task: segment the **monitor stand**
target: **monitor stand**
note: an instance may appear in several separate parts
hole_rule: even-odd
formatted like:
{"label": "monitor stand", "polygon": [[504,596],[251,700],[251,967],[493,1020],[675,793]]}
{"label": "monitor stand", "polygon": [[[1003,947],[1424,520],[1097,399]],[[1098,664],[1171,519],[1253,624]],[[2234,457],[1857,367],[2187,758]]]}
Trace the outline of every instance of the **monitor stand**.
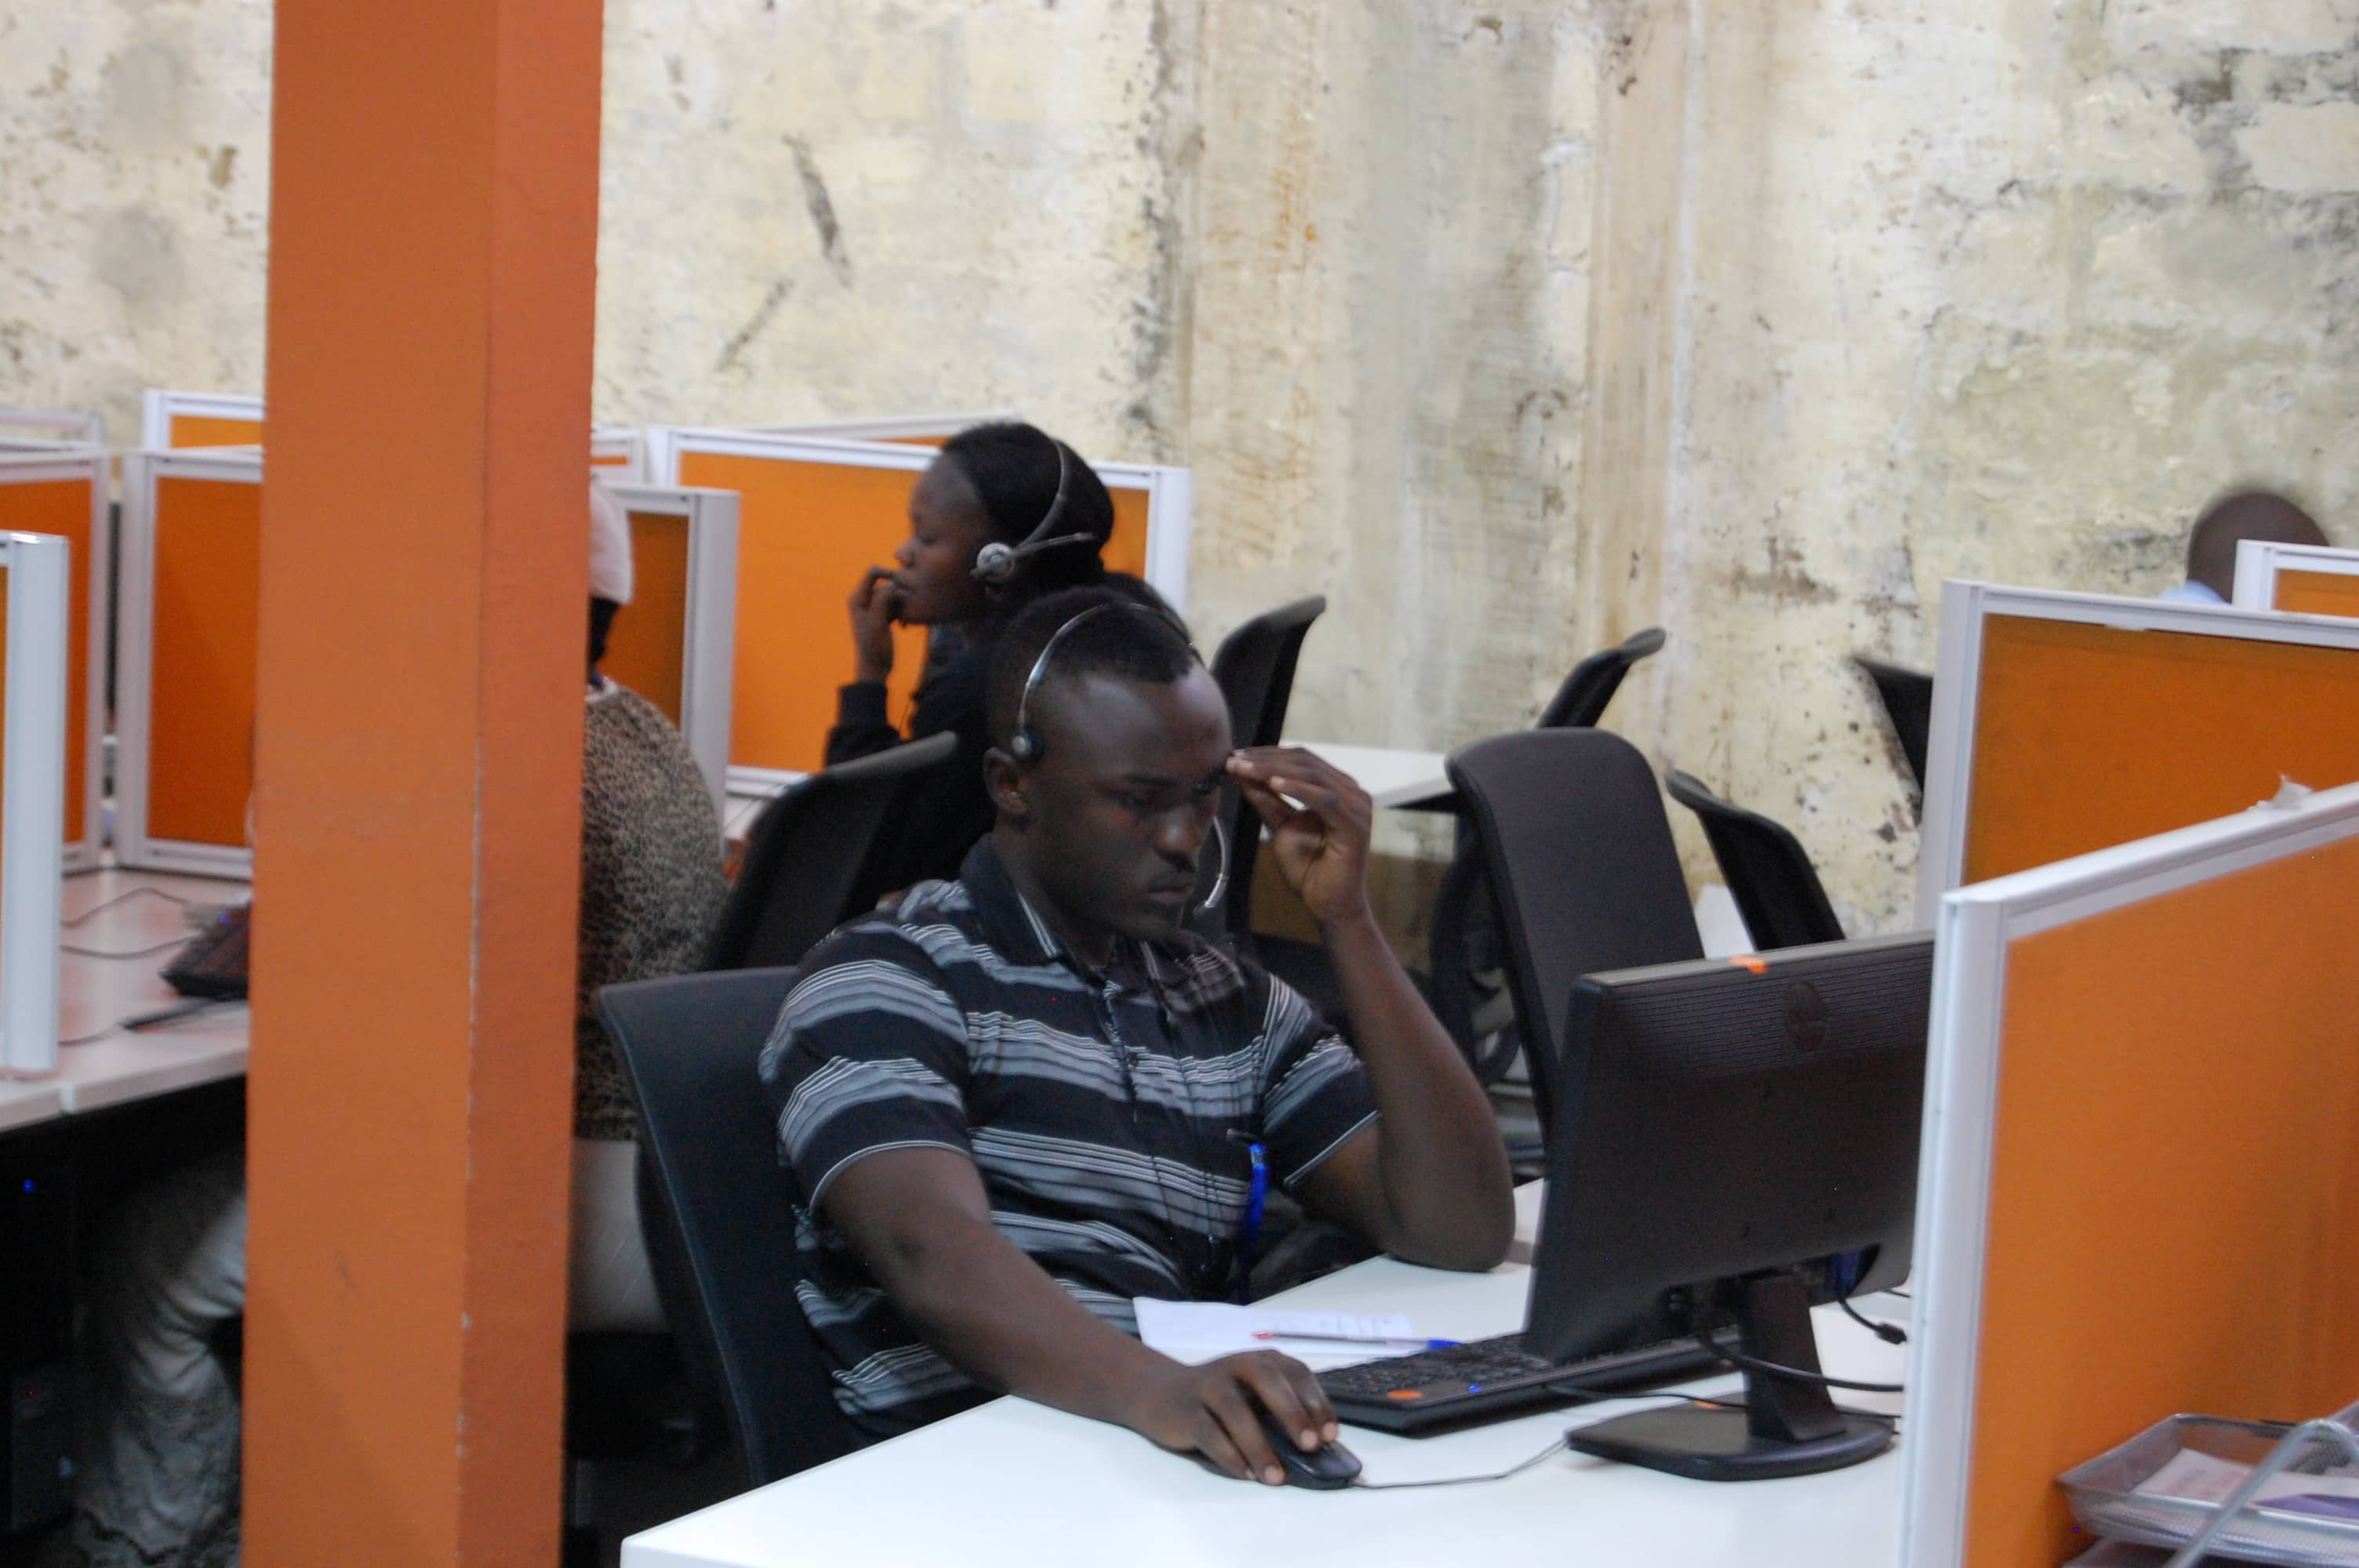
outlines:
{"label": "monitor stand", "polygon": [[[1701,1480],[1727,1481],[1780,1478],[1843,1468],[1875,1457],[1890,1444],[1894,1430],[1887,1421],[1838,1410],[1823,1385],[1747,1370],[1741,1411],[1690,1404],[1651,1410],[1575,1429],[1567,1435],[1571,1451]],[[1739,1344],[1752,1357],[1814,1373],[1820,1367],[1809,1311],[1810,1292],[1799,1275],[1789,1272],[1758,1278],[1745,1284],[1738,1312]]]}

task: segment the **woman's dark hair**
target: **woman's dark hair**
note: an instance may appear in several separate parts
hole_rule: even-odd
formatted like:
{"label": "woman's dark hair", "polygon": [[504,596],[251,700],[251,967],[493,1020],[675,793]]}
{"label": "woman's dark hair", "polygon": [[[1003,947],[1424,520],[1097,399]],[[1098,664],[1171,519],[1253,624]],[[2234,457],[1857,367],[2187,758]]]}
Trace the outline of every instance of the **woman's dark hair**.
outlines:
{"label": "woman's dark hair", "polygon": [[[981,500],[995,538],[1012,545],[1027,539],[1054,505],[1060,479],[1059,442],[1028,423],[1003,422],[971,427],[943,444],[942,455],[954,460]],[[1077,452],[1064,447],[1066,499],[1050,537],[1083,536],[1095,540],[1094,548],[1075,546],[1042,552],[1022,562],[1016,579],[1019,597],[1097,583],[1105,575],[1100,554],[1114,527],[1114,506],[1102,481]]]}
{"label": "woman's dark hair", "polygon": [[590,669],[593,674],[604,658],[612,624],[621,606],[614,600],[593,596],[590,599],[588,637],[588,661]]}

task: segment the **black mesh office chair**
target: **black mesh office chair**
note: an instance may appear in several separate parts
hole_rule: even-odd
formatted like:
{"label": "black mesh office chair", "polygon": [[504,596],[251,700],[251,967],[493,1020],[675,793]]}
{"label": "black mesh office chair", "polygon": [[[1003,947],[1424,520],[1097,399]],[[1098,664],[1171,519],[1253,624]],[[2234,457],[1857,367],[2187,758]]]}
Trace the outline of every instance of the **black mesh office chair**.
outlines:
{"label": "black mesh office chair", "polygon": [[1854,654],[1853,662],[1870,677],[1920,793],[1925,782],[1934,676],[1929,673]]}
{"label": "black mesh office chair", "polygon": [[[1446,1031],[1466,1050],[1481,1082],[1495,1083],[1516,1056],[1519,1041],[1497,1002],[1500,963],[1496,912],[1479,856],[1472,845],[1469,825],[1462,813],[1453,860],[1438,886],[1430,927],[1430,999]],[[1647,628],[1580,661],[1546,706],[1535,727],[1540,730],[1593,727],[1602,718],[1626,675],[1639,662],[1660,651],[1668,640],[1662,628]]]}
{"label": "black mesh office chair", "polygon": [[1665,781],[1670,795],[1697,815],[1756,948],[1761,951],[1843,940],[1845,935],[1809,858],[1795,836],[1778,822],[1721,799],[1690,774],[1673,770]]}
{"label": "black mesh office chair", "polygon": [[1570,998],[1578,977],[1604,970],[1702,957],[1702,949],[1659,787],[1643,755],[1618,735],[1593,729],[1521,731],[1476,742],[1450,754],[1445,766],[1467,809],[1499,914],[1508,985],[1525,1046],[1543,1137],[1550,1130]]}
{"label": "black mesh office chair", "polygon": [[946,731],[826,770],[794,784],[764,808],[752,829],[745,853],[707,952],[707,970],[771,968],[797,962],[822,937],[856,911],[846,906],[888,808],[905,779],[946,761],[955,749],[955,737]]}
{"label": "black mesh office chair", "polygon": [[1582,660],[1566,677],[1538,717],[1537,729],[1592,728],[1599,721],[1627,673],[1639,662],[1661,650],[1668,637],[1661,628],[1649,628],[1635,633],[1617,645],[1594,653]]}
{"label": "black mesh office chair", "polygon": [[795,1294],[795,1223],[756,1074],[756,1060],[796,976],[790,968],[766,968],[675,978],[606,988],[598,998],[599,1013],[619,1047],[642,1120],[638,1180],[642,1227],[657,1291],[701,1409],[730,1436],[750,1489],[850,1452],[854,1436],[838,1411],[821,1356]]}
{"label": "black mesh office chair", "polygon": [[[1325,598],[1314,595],[1258,615],[1238,626],[1218,646],[1210,669],[1231,711],[1233,743],[1241,748],[1276,745],[1282,737],[1301,644],[1311,625],[1326,609]],[[1225,795],[1221,811],[1229,848],[1229,883],[1221,907],[1205,913],[1232,941],[1242,946],[1249,943],[1252,877],[1261,837],[1260,818],[1233,788]]]}

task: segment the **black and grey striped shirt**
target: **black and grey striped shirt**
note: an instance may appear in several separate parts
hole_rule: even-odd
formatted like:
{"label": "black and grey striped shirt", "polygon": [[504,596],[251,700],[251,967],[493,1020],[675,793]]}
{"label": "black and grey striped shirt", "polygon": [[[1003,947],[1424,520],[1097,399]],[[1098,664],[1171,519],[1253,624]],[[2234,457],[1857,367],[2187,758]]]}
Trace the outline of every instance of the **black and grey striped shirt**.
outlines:
{"label": "black and grey striped shirt", "polygon": [[799,1299],[826,1351],[842,1410],[860,1431],[883,1437],[976,1403],[982,1391],[910,1330],[820,1212],[832,1180],[864,1155],[895,1148],[942,1147],[968,1155],[980,1169],[996,1227],[1095,1314],[1135,1334],[1132,1297],[1219,1299],[1231,1284],[1249,1189],[1249,1141],[1264,1143],[1274,1179],[1292,1186],[1375,1116],[1356,1057],[1299,995],[1261,970],[1188,935],[1148,946],[1122,942],[1105,970],[1095,972],[1067,953],[1014,884],[987,839],[969,855],[959,881],[920,883],[894,907],[841,929],[812,953],[759,1060],[798,1212]]}

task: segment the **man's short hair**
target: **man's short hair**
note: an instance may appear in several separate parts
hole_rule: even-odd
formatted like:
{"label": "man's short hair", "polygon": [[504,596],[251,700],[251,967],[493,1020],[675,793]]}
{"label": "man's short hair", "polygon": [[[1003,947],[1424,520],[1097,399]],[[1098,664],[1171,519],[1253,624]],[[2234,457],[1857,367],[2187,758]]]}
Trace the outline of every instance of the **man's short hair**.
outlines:
{"label": "man's short hair", "polygon": [[1069,589],[1044,595],[1024,607],[995,639],[987,676],[985,713],[992,744],[1006,749],[1016,730],[1025,687],[1044,648],[1070,623],[1073,629],[1060,641],[1039,691],[1089,673],[1158,685],[1177,682],[1201,664],[1182,623],[1157,594],[1141,583],[1132,592],[1110,579],[1106,585]]}
{"label": "man's short hair", "polygon": [[2207,584],[2227,598],[2233,586],[2238,543],[2247,539],[2277,544],[2322,546],[2329,542],[2317,522],[2288,497],[2265,490],[2245,490],[2219,498],[2206,508],[2190,531],[2187,567],[2188,579]]}

